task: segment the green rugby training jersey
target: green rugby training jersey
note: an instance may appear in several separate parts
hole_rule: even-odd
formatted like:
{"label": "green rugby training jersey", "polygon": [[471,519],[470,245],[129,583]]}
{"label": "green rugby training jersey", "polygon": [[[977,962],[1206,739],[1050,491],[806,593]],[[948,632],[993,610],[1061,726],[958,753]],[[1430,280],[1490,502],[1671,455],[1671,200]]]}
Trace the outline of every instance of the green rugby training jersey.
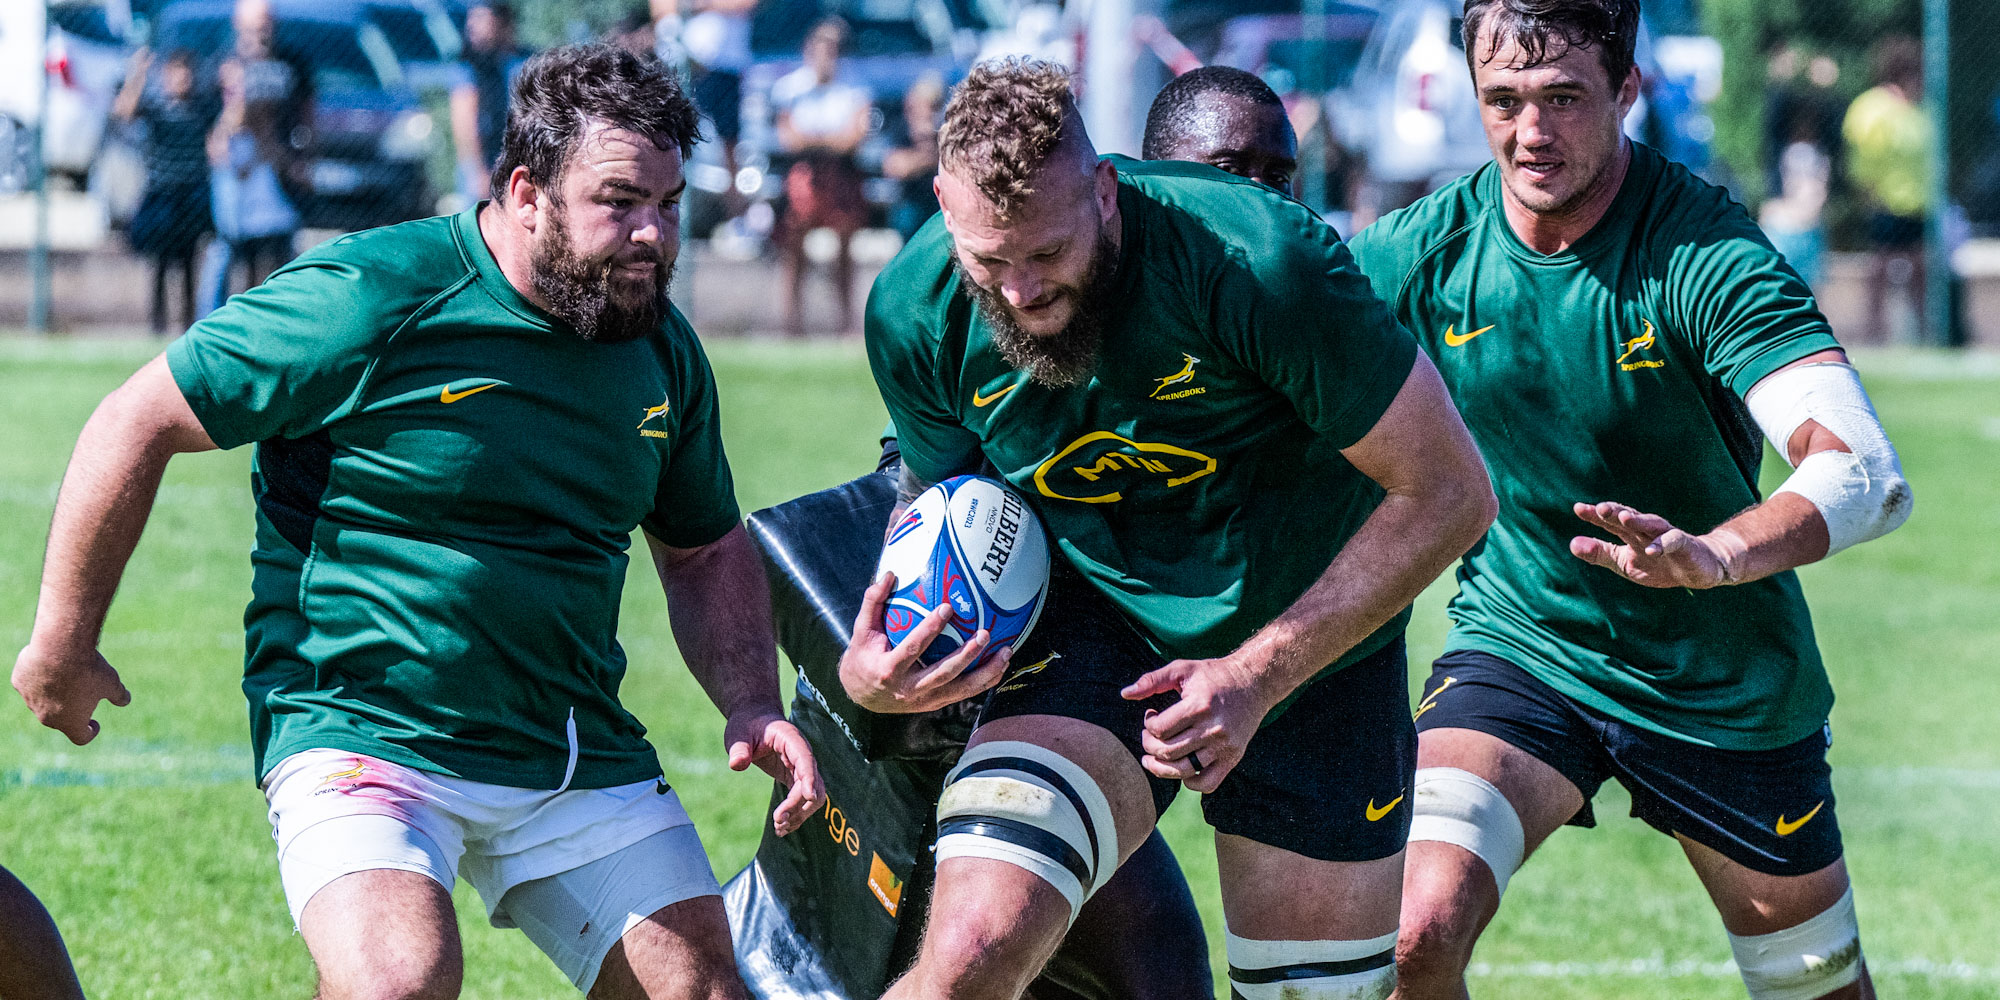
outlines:
{"label": "green rugby training jersey", "polygon": [[[1305,208],[1264,186],[1204,165],[1116,158],[1123,245],[1097,372],[1082,386],[1049,389],[1005,362],[952,267],[953,244],[940,218],[934,218],[879,276],[869,297],[865,328],[871,363],[911,473],[932,482],[991,465],[1033,503],[1060,552],[1133,620],[1163,656],[1205,658],[1228,653],[1299,598],[1379,503],[1383,492],[1339,454],[1371,430],[1404,382],[1415,359],[1415,344],[1372,293],[1334,232]],[[1331,666],[1342,666],[1382,647],[1403,632],[1407,609]]]}
{"label": "green rugby training jersey", "polygon": [[1570,537],[1604,534],[1573,515],[1573,502],[1619,501],[1702,534],[1760,500],[1756,480],[1763,439],[1740,400],[1761,378],[1806,355],[1837,346],[1807,287],[1726,193],[1635,142],[1630,171],[1603,219],[1568,251],[1544,257],[1520,242],[1503,217],[1500,175],[1493,164],[1372,225],[1352,241],[1353,253],[1378,292],[1434,359],[1488,464],[1500,503],[1499,520],[1462,562],[1447,650],[1480,650],[1515,663],[1557,690],[1596,711],[1661,733],[1728,749],[1766,749],[1790,743],[1822,727],[1833,699],[1798,581],[1790,571],[1748,584],[1701,591],[1645,588],[1569,554]]}
{"label": "green rugby training jersey", "polygon": [[633,528],[640,526],[672,547],[698,547],[724,536],[740,519],[719,432],[715,381],[691,328],[674,312],[654,335],[624,344],[589,344],[517,293],[481,239],[474,211],[355,234],[313,250],[198,324],[166,352],[173,375],[204,429],[224,449],[255,441],[256,544],[245,675],[258,776],[297,750],[324,747],[365,753],[421,770],[520,788],[605,787],[659,776],[658,757],[617,697],[627,660],[614,637]]}

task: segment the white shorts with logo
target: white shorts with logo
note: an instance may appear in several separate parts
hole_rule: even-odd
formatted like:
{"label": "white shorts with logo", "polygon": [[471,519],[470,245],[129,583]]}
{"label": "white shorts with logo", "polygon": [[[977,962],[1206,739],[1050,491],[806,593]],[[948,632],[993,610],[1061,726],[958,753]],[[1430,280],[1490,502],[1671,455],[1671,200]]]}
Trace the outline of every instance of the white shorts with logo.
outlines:
{"label": "white shorts with logo", "polygon": [[348,751],[314,749],[288,756],[269,772],[264,784],[285,893],[295,924],[315,893],[345,874],[390,868],[425,874],[449,891],[461,876],[477,890],[496,927],[519,927],[586,993],[593,984],[603,959],[626,931],[666,905],[721,891],[689,816],[663,778],[603,789],[551,791],[512,788],[424,772]]}

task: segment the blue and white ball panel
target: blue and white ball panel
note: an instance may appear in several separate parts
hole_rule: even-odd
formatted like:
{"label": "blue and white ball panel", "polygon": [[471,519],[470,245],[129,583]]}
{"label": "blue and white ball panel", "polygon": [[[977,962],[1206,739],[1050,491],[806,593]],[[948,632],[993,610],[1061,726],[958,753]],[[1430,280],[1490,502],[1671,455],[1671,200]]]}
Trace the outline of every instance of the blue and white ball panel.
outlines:
{"label": "blue and white ball panel", "polygon": [[962,476],[935,485],[918,497],[891,532],[876,572],[894,572],[898,584],[885,609],[884,630],[892,642],[900,642],[937,604],[949,602],[953,613],[944,630],[922,655],[927,664],[949,656],[981,629],[989,630],[991,649],[1018,644],[1035,624],[1048,584],[1049,548],[1039,520],[1018,495],[1001,483],[984,477]]}

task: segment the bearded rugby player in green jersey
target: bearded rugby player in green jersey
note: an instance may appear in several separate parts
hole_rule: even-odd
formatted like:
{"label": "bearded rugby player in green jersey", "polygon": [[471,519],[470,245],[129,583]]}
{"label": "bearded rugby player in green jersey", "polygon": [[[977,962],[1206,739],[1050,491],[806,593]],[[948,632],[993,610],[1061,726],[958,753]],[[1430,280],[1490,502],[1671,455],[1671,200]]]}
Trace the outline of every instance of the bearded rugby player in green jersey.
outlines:
{"label": "bearded rugby player in green jersey", "polygon": [[[919,960],[890,996],[1019,997],[1082,903],[1145,838],[1180,782],[1204,794],[1204,815],[1216,826],[1233,989],[1246,996],[1384,997],[1391,987],[1408,769],[1414,762],[1400,637],[1410,597],[1483,528],[1492,507],[1483,472],[1429,367],[1351,268],[1337,236],[1303,207],[1262,185],[1198,164],[1096,158],[1060,67],[1018,62],[977,67],[955,96],[941,132],[940,214],[880,276],[868,302],[869,357],[898,432],[908,487],[991,465],[1036,506],[1061,553],[1045,616],[1086,616],[1119,655],[1076,656],[1020,673],[996,688],[940,801],[936,895]],[[878,628],[887,579],[871,588],[841,669],[844,688],[862,707],[894,706],[904,692],[972,666],[980,640],[929,669],[915,661],[932,624],[892,649]]]}
{"label": "bearded rugby player in green jersey", "polygon": [[463,963],[450,893],[459,876],[474,884],[496,926],[518,926],[590,997],[743,997],[711,865],[640,724],[618,701],[627,661],[614,635],[632,536],[644,531],[688,666],[723,714],[730,766],[761,765],[791,786],[773,817],[780,834],[796,828],[824,799],[807,743],[781,714],[765,577],[738,514],[721,440],[715,382],[695,335],[665,296],[677,249],[683,160],[698,137],[698,113],[666,68],[605,45],[551,49],[520,71],[490,200],[464,213],[350,235],[312,251],[206,319],[104,401],[84,429],[58,499],[34,630],[13,680],[42,722],[82,745],[97,734],[96,702],[131,699],[96,647],[106,610],[171,455],[255,443],[256,543],[245,669],[258,778],[266,794],[287,902],[318,970],[320,997],[458,995]]}
{"label": "bearded rugby player in green jersey", "polygon": [[[1502,503],[1499,521],[1462,563],[1450,637],[1416,710],[1421,748],[1399,955],[1402,997],[1464,997],[1464,968],[1514,869],[1561,824],[1591,825],[1590,797],[1608,776],[1628,787],[1635,815],[1678,839],[1718,909],[1754,1000],[1869,995],[1826,761],[1831,692],[1793,568],[1894,529],[1911,509],[1896,457],[1808,289],[1727,195],[1619,131],[1639,91],[1636,0],[1472,0],[1466,5],[1465,44],[1494,163],[1372,226],[1353,241],[1363,272],[1435,360],[1486,458]],[[1759,498],[1760,428],[1797,471],[1777,493]]]}

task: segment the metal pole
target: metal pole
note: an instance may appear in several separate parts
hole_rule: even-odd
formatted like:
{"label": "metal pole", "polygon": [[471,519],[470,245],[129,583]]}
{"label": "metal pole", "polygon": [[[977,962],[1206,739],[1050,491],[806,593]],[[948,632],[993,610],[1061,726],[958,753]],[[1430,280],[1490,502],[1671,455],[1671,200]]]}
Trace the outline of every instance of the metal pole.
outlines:
{"label": "metal pole", "polygon": [[44,141],[49,115],[49,85],[47,63],[48,19],[44,2],[43,36],[40,49],[36,123],[33,132],[30,167],[33,176],[35,203],[34,214],[34,235],[30,253],[31,296],[28,324],[31,334],[44,335],[50,332],[51,281],[50,258],[50,213]]}
{"label": "metal pole", "polygon": [[1950,0],[1925,0],[1923,37],[1924,99],[1931,126],[1929,187],[1925,246],[1926,272],[1922,342],[1940,346],[1954,343],[1952,295],[1954,288],[1950,250],[1945,244],[1945,222],[1951,207],[1949,122],[1950,64]]}

